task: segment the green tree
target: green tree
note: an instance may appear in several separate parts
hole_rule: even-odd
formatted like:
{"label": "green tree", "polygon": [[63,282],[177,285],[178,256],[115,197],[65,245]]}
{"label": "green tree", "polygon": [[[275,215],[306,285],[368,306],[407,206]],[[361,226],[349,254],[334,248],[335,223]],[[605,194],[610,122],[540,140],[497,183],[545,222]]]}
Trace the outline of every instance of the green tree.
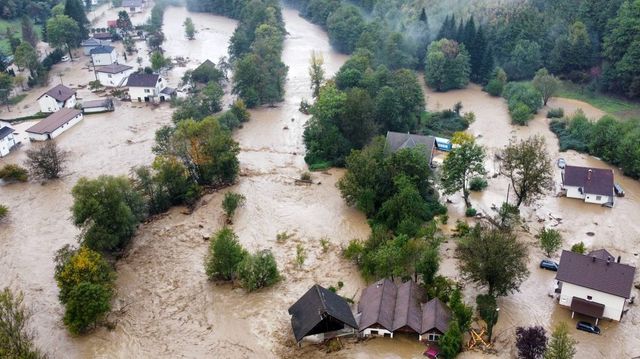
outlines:
{"label": "green tree", "polygon": [[184,22],[183,25],[185,28],[185,36],[190,40],[196,39],[195,38],[195,27],[193,22],[191,18],[187,17]]}
{"label": "green tree", "polygon": [[28,16],[24,15],[21,19],[21,29],[23,42],[30,44],[34,48],[36,48],[39,41],[38,35],[33,26],[33,22],[31,20]]}
{"label": "green tree", "polygon": [[320,90],[324,82],[324,76],[325,72],[323,67],[324,61],[322,53],[313,51],[311,53],[309,73],[311,80],[311,88],[313,91],[313,96],[314,98],[319,96]]}
{"label": "green tree", "polygon": [[456,320],[452,320],[449,324],[449,328],[440,339],[438,343],[440,349],[440,353],[444,359],[454,359],[460,351],[462,347],[463,335],[459,325]]}
{"label": "green tree", "polygon": [[493,229],[484,228],[477,224],[470,233],[460,240],[456,249],[456,257],[459,261],[457,266],[465,278],[483,286],[487,286],[489,295],[496,296],[504,296],[518,289],[520,285],[529,274],[526,264],[527,258],[527,246],[519,241],[514,233]]}
{"label": "green tree", "polygon": [[206,110],[205,114],[206,113],[213,114],[211,113],[216,113],[222,110],[222,97],[224,96],[224,92],[221,86],[216,82],[210,82],[202,89],[201,96],[202,104],[202,108]]}
{"label": "green tree", "polygon": [[34,48],[27,42],[22,42],[16,49],[14,53],[14,58],[15,64],[19,67],[29,69],[30,73],[33,78],[37,76],[36,70],[39,63],[38,60],[38,56]]}
{"label": "green tree", "polygon": [[97,323],[111,308],[110,302],[113,294],[111,290],[103,285],[87,282],[81,282],[69,292],[69,297],[66,304],[64,317],[63,319],[64,323],[73,334],[80,334],[85,332]]}
{"label": "green tree", "polygon": [[124,33],[126,37],[129,33],[129,32],[133,31],[133,26],[128,13],[126,13],[128,12],[123,10],[118,12],[118,18],[116,21],[116,27],[123,33]]}
{"label": "green tree", "polygon": [[352,53],[355,49],[358,40],[364,29],[365,23],[358,9],[351,5],[342,5],[327,18],[327,29],[332,46],[341,52],[348,54]]}
{"label": "green tree", "polygon": [[238,193],[232,192],[226,192],[224,198],[222,202],[222,207],[224,211],[227,218],[227,222],[231,222],[237,208],[243,206],[245,202],[246,198],[242,195]]}
{"label": "green tree", "polygon": [[0,103],[4,104],[8,104],[9,97],[12,90],[14,86],[14,81],[11,76],[3,71],[4,72],[0,72]]}
{"label": "green tree", "polygon": [[505,65],[505,69],[508,74],[510,79],[515,80],[521,80],[533,77],[534,72],[540,68],[542,63],[541,58],[541,48],[538,43],[526,39],[522,39],[517,41],[510,55],[509,61]]}
{"label": "green tree", "polygon": [[210,244],[208,253],[205,262],[205,270],[207,275],[210,280],[219,279],[228,281],[234,279],[237,273],[240,262],[248,255],[246,251],[238,241],[237,235],[229,227],[225,227],[213,235],[215,239]]}
{"label": "green tree", "polygon": [[28,322],[32,314],[26,308],[23,303],[24,297],[22,293],[15,294],[7,287],[0,291],[0,357],[7,358],[34,359],[43,359],[47,357],[33,344],[33,334],[28,328]]}
{"label": "green tree", "polygon": [[48,141],[43,144],[35,146],[26,151],[27,159],[25,163],[29,169],[33,177],[49,180],[60,178],[60,177],[66,166],[68,152],[59,148],[55,141]]}
{"label": "green tree", "polygon": [[70,297],[70,293],[82,282],[88,282],[103,285],[108,288],[112,288],[115,277],[115,273],[109,264],[104,259],[101,254],[84,246],[74,249],[68,245],[66,245],[56,252],[55,260],[56,264],[54,277],[57,283],[59,289],[59,293],[58,297],[63,304],[67,303]]}
{"label": "green tree", "polygon": [[270,286],[276,283],[280,280],[280,276],[275,259],[272,253],[267,250],[263,250],[251,255],[247,255],[238,265],[238,275],[240,282],[245,289],[250,292],[265,287]]}
{"label": "green tree", "polygon": [[586,248],[584,242],[581,241],[573,245],[572,244],[571,251],[576,253],[585,254],[586,252]]}
{"label": "green tree", "polygon": [[548,340],[545,329],[540,326],[534,326],[530,327],[516,327],[516,346],[518,349],[518,359],[542,359],[546,350]]}
{"label": "green tree", "polygon": [[77,37],[77,41],[88,38],[88,27],[90,24],[86,16],[84,7],[81,0],[65,0],[64,14],[73,20],[74,20],[78,27],[79,31],[79,37]]}
{"label": "green tree", "polygon": [[543,227],[539,232],[537,236],[540,241],[540,245],[544,252],[549,257],[561,247],[562,243],[562,237],[559,231],[552,229],[547,229]]}
{"label": "green tree", "polygon": [[637,19],[640,18],[640,0],[625,0],[621,5],[616,16],[610,19],[608,26],[608,30],[604,37],[603,46],[603,54],[609,66],[605,67],[603,79],[606,87],[610,90],[624,94],[630,97],[636,97],[640,96],[640,64],[637,60],[640,56],[640,34],[637,30]]}
{"label": "green tree", "polygon": [[422,252],[416,265],[416,270],[420,276],[425,286],[429,287],[434,281],[439,268],[440,259],[437,248],[428,248]]}
{"label": "green tree", "polygon": [[441,180],[445,194],[452,194],[462,190],[466,208],[472,207],[469,201],[469,193],[468,184],[471,178],[484,175],[486,172],[484,168],[485,153],[484,148],[472,142],[465,142],[457,148],[453,149],[444,161]]}
{"label": "green tree", "polygon": [[[187,204],[188,205],[193,205],[200,194],[200,188],[190,176],[186,166],[173,156],[157,156],[152,165],[155,172],[152,180],[157,184],[158,190],[162,192],[161,198],[166,198],[168,204],[175,205]],[[161,202],[160,198],[156,198]]]}
{"label": "green tree", "polygon": [[71,49],[77,47],[78,44],[81,37],[80,29],[77,23],[71,18],[65,15],[58,15],[47,20],[47,31],[49,43],[58,48],[66,48],[70,57],[73,58],[71,51]]}
{"label": "green tree", "polygon": [[84,243],[93,250],[113,252],[122,249],[134,234],[137,226],[144,216],[144,203],[140,194],[133,190],[130,180],[125,177],[101,176],[95,179],[80,178],[72,190],[72,194],[74,201],[72,208],[73,221],[75,225],[85,230]]}
{"label": "green tree", "polygon": [[458,323],[459,327],[462,332],[466,332],[469,328],[473,317],[473,308],[465,304],[463,300],[461,290],[457,285],[450,295],[449,304],[456,322]]}
{"label": "green tree", "polygon": [[578,343],[568,334],[568,325],[564,322],[557,325],[552,333],[551,339],[544,355],[544,359],[572,359],[576,352],[575,345]]}
{"label": "green tree", "polygon": [[480,317],[484,320],[487,325],[488,337],[489,342],[491,342],[493,327],[497,323],[499,314],[499,309],[497,305],[496,299],[494,296],[487,294],[481,294],[476,297],[476,301],[477,307]]}
{"label": "green tree", "polygon": [[548,72],[544,67],[536,72],[535,76],[532,82],[533,86],[539,91],[542,96],[543,101],[543,105],[546,106],[549,99],[554,96],[557,92],[560,86],[560,80],[553,75]]}
{"label": "green tree", "polygon": [[17,181],[24,182],[28,181],[28,172],[26,169],[14,164],[7,164],[0,169],[0,179],[1,179],[8,183]]}
{"label": "green tree", "polygon": [[425,82],[432,88],[438,91],[446,91],[451,89],[464,88],[469,83],[470,69],[470,60],[469,55],[464,45],[458,44],[455,40],[442,39],[430,44],[427,51],[425,70]]}
{"label": "green tree", "polygon": [[169,60],[163,56],[162,52],[156,51],[151,54],[150,62],[151,60],[151,66],[154,71],[158,71],[169,64]]}
{"label": "green tree", "polygon": [[500,172],[508,178],[511,182],[512,187],[517,198],[516,206],[518,207],[523,203],[527,205],[531,205],[547,191],[553,187],[553,173],[551,163],[544,138],[540,136],[535,136],[522,141],[518,143],[510,143],[504,151],[503,160]]}

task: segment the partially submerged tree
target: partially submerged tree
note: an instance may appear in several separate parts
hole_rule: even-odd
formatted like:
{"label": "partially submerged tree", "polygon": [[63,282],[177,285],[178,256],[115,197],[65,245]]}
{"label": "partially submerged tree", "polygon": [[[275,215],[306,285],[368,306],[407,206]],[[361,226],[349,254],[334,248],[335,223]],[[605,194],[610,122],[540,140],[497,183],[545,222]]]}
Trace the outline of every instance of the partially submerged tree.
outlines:
{"label": "partially submerged tree", "polygon": [[543,227],[537,235],[537,236],[540,241],[540,245],[548,258],[561,247],[562,243],[562,237],[559,231],[552,229],[548,229]]}
{"label": "partially submerged tree", "polygon": [[209,247],[209,251],[205,260],[205,271],[209,279],[232,280],[236,276],[240,262],[248,255],[246,251],[238,241],[237,235],[233,232],[231,228],[225,227],[216,233]]}
{"label": "partially submerged tree", "polygon": [[0,291],[0,357],[4,358],[29,359],[43,359],[47,357],[33,344],[33,335],[27,327],[31,314],[25,307],[23,303],[24,296],[21,293],[15,294],[7,287]]}
{"label": "partially submerged tree", "polygon": [[518,350],[518,359],[542,359],[546,350],[548,340],[545,329],[540,326],[534,326],[530,327],[516,327],[516,346]]}
{"label": "partially submerged tree", "polygon": [[496,299],[494,296],[487,294],[481,294],[476,297],[476,302],[479,315],[484,320],[487,325],[488,341],[491,342],[493,327],[497,323],[499,315],[499,309],[497,305]]}
{"label": "partially submerged tree", "polygon": [[539,136],[535,136],[522,141],[518,143],[511,143],[504,151],[504,157],[500,172],[510,179],[513,190],[517,198],[516,206],[518,207],[523,203],[528,206],[534,202],[553,186],[553,175],[551,162],[546,147],[546,143],[543,137]]}
{"label": "partially submerged tree", "polygon": [[272,285],[279,281],[281,277],[280,276],[275,259],[272,253],[266,249],[253,254],[245,256],[238,266],[238,276],[243,287],[248,291],[252,291]]}
{"label": "partially submerged tree", "polygon": [[187,17],[184,22],[183,24],[185,28],[185,35],[189,40],[193,40],[195,37],[195,27],[193,22],[191,18]]}
{"label": "partially submerged tree", "polygon": [[77,46],[81,38],[80,29],[77,23],[71,18],[65,15],[58,15],[48,20],[46,25],[49,43],[53,46],[59,48],[66,48],[70,58],[73,58],[71,50]]}
{"label": "partially submerged tree", "polygon": [[4,181],[9,183],[14,182],[26,182],[28,179],[28,172],[26,169],[14,164],[8,164],[1,168],[0,169],[0,179]]}
{"label": "partially submerged tree", "polygon": [[323,53],[312,51],[310,61],[309,73],[311,80],[311,88],[313,91],[313,96],[314,98],[318,97],[321,88],[324,82],[324,77],[325,73],[323,68],[324,60],[322,54]]}
{"label": "partially submerged tree", "polygon": [[67,160],[68,152],[60,149],[54,141],[48,141],[44,143],[26,151],[27,159],[25,163],[34,177],[49,180],[59,178],[65,168]]}
{"label": "partially submerged tree", "polygon": [[483,147],[472,142],[464,142],[460,147],[453,149],[444,161],[441,179],[445,194],[452,194],[462,190],[466,208],[472,207],[469,201],[469,191],[468,187],[470,179],[476,176],[483,176],[486,172],[484,166],[485,153]]}
{"label": "partially submerged tree", "polygon": [[553,332],[547,349],[544,355],[544,359],[572,359],[576,352],[575,346],[577,342],[569,334],[566,322],[562,322],[556,326]]}
{"label": "partially submerged tree", "polygon": [[463,338],[463,334],[460,329],[459,325],[456,320],[452,320],[449,324],[449,328],[440,339],[438,343],[440,349],[440,353],[444,359],[454,359],[460,351],[462,347]]}
{"label": "partially submerged tree", "polygon": [[237,208],[242,206],[245,202],[246,198],[241,194],[233,192],[226,192],[224,198],[222,202],[222,207],[224,211],[227,218],[227,223],[231,223],[234,215]]}
{"label": "partially submerged tree", "polygon": [[36,48],[39,41],[38,36],[33,26],[33,22],[31,20],[28,16],[24,15],[21,19],[21,23],[22,37],[23,41],[29,44],[34,48]]}

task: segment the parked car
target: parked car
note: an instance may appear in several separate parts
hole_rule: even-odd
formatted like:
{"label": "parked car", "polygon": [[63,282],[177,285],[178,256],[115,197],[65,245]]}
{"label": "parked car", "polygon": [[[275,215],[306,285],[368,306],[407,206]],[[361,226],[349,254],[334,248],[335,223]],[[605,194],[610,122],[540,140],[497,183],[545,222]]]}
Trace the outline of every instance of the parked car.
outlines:
{"label": "parked car", "polygon": [[600,329],[598,326],[590,324],[590,323],[582,321],[581,321],[577,323],[576,329],[584,331],[595,334],[600,334]]}
{"label": "parked car", "polygon": [[625,195],[625,193],[623,189],[620,185],[621,184],[615,183],[614,186],[614,191],[616,195],[616,196],[620,197],[624,197]]}
{"label": "parked car", "polygon": [[543,259],[540,264],[540,268],[541,268],[553,271],[558,271],[559,265],[559,264],[550,260],[546,259]]}
{"label": "parked car", "polygon": [[557,161],[557,165],[560,169],[564,169],[566,165],[566,162],[564,158],[559,158]]}
{"label": "parked car", "polygon": [[66,62],[70,61],[70,57],[68,55],[64,55],[61,59],[61,62]]}

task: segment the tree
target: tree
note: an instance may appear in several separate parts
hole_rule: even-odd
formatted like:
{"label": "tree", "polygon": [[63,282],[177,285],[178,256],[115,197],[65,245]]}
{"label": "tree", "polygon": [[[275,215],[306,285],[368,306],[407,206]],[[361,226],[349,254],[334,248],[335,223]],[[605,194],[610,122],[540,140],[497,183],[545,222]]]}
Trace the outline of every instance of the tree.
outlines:
{"label": "tree", "polygon": [[240,262],[248,255],[246,251],[238,241],[237,235],[229,227],[225,227],[214,235],[214,239],[210,244],[208,253],[205,262],[205,270],[209,279],[219,279],[228,281],[234,279],[237,273]]}
{"label": "tree", "polygon": [[460,351],[462,347],[463,335],[460,329],[459,325],[456,320],[452,320],[449,324],[449,328],[440,339],[438,343],[440,349],[440,353],[444,359],[454,359]]}
{"label": "tree", "polygon": [[579,253],[581,254],[585,254],[586,252],[586,248],[584,242],[581,241],[571,246],[571,252]]}
{"label": "tree", "polygon": [[364,29],[365,21],[357,8],[351,5],[342,5],[327,18],[327,29],[331,45],[339,51],[343,53],[350,54],[355,50],[357,42]]}
{"label": "tree", "polygon": [[0,72],[0,103],[9,105],[8,104],[9,97],[14,85],[14,81],[9,74],[3,71],[4,72]]}
{"label": "tree", "polygon": [[472,207],[468,198],[469,196],[468,184],[470,179],[476,176],[481,176],[486,173],[484,166],[485,155],[484,148],[472,142],[465,142],[457,148],[453,149],[444,161],[441,180],[444,191],[444,193],[449,195],[462,190],[466,208]]}
{"label": "tree", "polygon": [[224,211],[227,218],[227,223],[231,222],[237,208],[244,205],[246,198],[242,195],[238,193],[232,192],[226,192],[224,198],[222,202],[222,207]]}
{"label": "tree", "polygon": [[189,40],[193,40],[195,37],[195,27],[193,22],[191,18],[187,17],[184,22],[183,24],[185,28],[185,35]]}
{"label": "tree", "polygon": [[427,51],[425,70],[425,82],[432,88],[438,91],[446,91],[452,89],[463,88],[469,83],[470,69],[470,60],[469,55],[464,45],[460,44],[453,40],[446,39],[442,39],[430,44]]}
{"label": "tree", "polygon": [[48,180],[60,178],[60,176],[65,169],[68,155],[68,152],[60,149],[54,141],[48,141],[43,144],[34,147],[26,151],[27,159],[25,163],[31,173],[32,176]]}
{"label": "tree", "polygon": [[463,300],[461,290],[459,286],[456,286],[454,290],[450,293],[449,305],[452,311],[454,317],[461,331],[464,332],[468,330],[472,320],[473,316],[473,308],[465,304]]}
{"label": "tree", "polygon": [[112,290],[100,284],[96,284],[88,282],[82,282],[71,291],[65,308],[64,323],[73,334],[80,334],[85,332],[103,318],[105,314],[109,311],[111,307],[110,303],[112,295]]}
{"label": "tree", "polygon": [[95,179],[80,178],[72,190],[74,202],[71,208],[74,224],[85,231],[83,243],[89,248],[98,251],[114,252],[123,248],[135,232],[137,226],[144,216],[144,203],[140,194],[133,190],[130,180],[125,177],[101,176]]}
{"label": "tree", "polygon": [[152,53],[150,61],[151,61],[151,66],[154,71],[158,71],[162,68],[168,65],[169,63],[168,59],[164,57],[162,53],[158,51],[156,51]]}
{"label": "tree", "polygon": [[640,18],[640,6],[638,6],[638,0],[626,0],[621,5],[615,17],[610,19],[607,26],[608,30],[604,37],[603,45],[603,53],[604,57],[607,61],[608,65],[604,70],[603,77],[605,85],[609,90],[624,94],[630,97],[636,97],[640,96],[640,65],[637,60],[640,56],[640,34],[637,30],[637,19]]}
{"label": "tree", "polygon": [[547,347],[548,338],[547,338],[545,329],[540,326],[534,326],[530,327],[516,327],[516,346],[518,350],[518,359],[542,359]]}
{"label": "tree", "polygon": [[77,39],[79,41],[87,38],[89,33],[88,28],[90,24],[86,16],[85,9],[83,5],[81,0],[65,0],[64,4],[64,14],[73,20],[78,25],[79,33]]}
{"label": "tree", "polygon": [[322,54],[318,52],[312,51],[311,54],[309,73],[311,80],[311,88],[313,91],[313,97],[316,98],[319,96],[320,90],[324,82],[324,77],[325,73],[323,68],[324,60]]}
{"label": "tree", "polygon": [[438,252],[437,248],[428,248],[422,252],[416,265],[416,271],[420,276],[422,280],[426,287],[429,287],[433,282],[439,269],[440,258]]}
{"label": "tree", "polygon": [[71,49],[76,47],[81,37],[80,29],[77,23],[71,18],[65,15],[58,15],[48,20],[46,24],[49,43],[53,46],[60,48],[66,47],[70,57],[73,58],[71,51]]}
{"label": "tree", "polygon": [[24,297],[22,293],[15,294],[7,287],[0,291],[0,357],[7,358],[34,359],[43,359],[47,357],[33,344],[33,334],[28,328],[28,324],[31,314],[25,307],[23,303]]}
{"label": "tree", "polygon": [[118,18],[116,21],[116,26],[121,32],[127,36],[129,32],[133,31],[133,26],[128,13],[126,13],[128,12],[123,10],[118,12]]}
{"label": "tree", "polygon": [[509,60],[505,65],[505,69],[508,74],[510,79],[515,80],[521,80],[533,77],[535,71],[541,67],[541,48],[538,43],[525,39],[521,39],[516,42],[510,55]]}
{"label": "tree", "polygon": [[267,250],[263,250],[251,255],[247,255],[238,265],[238,276],[242,286],[250,292],[261,288],[273,285],[280,280],[280,276],[275,259],[272,253]]}
{"label": "tree", "polygon": [[17,66],[24,68],[29,69],[32,77],[36,77],[38,73],[35,73],[38,63],[38,56],[34,48],[27,42],[22,42],[16,49],[14,56],[14,60]]}
{"label": "tree", "polygon": [[529,205],[533,203],[553,186],[553,173],[551,163],[544,138],[540,136],[534,136],[518,143],[510,143],[504,151],[503,161],[500,171],[505,176],[510,179],[512,187],[517,198],[516,206],[519,207],[522,203]]}
{"label": "tree", "polygon": [[556,326],[553,332],[547,349],[544,355],[544,359],[572,359],[576,353],[575,346],[576,342],[569,334],[566,322],[562,322]]}
{"label": "tree", "polygon": [[548,258],[561,247],[562,243],[562,237],[559,231],[552,229],[547,229],[543,227],[540,231],[537,236],[539,238],[541,247],[547,256]]}
{"label": "tree", "polygon": [[21,19],[21,23],[22,37],[23,41],[29,44],[34,48],[36,48],[39,41],[37,33],[34,29],[33,24],[31,20],[28,16],[24,15]]}
{"label": "tree", "polygon": [[484,320],[487,325],[488,338],[489,342],[491,342],[493,327],[497,323],[499,314],[499,309],[497,306],[496,298],[494,296],[487,294],[481,294],[476,297],[476,301],[477,307],[480,317]]}
{"label": "tree", "polygon": [[112,288],[115,277],[115,273],[109,264],[104,259],[100,253],[92,250],[85,246],[75,249],[68,245],[66,245],[56,252],[55,260],[56,264],[54,277],[57,283],[59,289],[59,293],[58,297],[63,304],[67,303],[74,288],[83,282],[88,282],[103,285],[108,288]]}
{"label": "tree", "polygon": [[555,76],[551,74],[544,68],[537,71],[533,79],[532,83],[535,88],[542,94],[543,101],[543,105],[546,106],[549,99],[554,96],[557,92],[560,86],[560,81]]}
{"label": "tree", "polygon": [[472,229],[470,233],[461,239],[456,249],[456,257],[459,261],[458,266],[464,277],[482,286],[488,286],[488,294],[495,296],[504,296],[518,289],[520,285],[529,274],[526,263],[527,259],[527,248],[525,244],[518,240],[514,233],[491,228],[485,228],[478,224]]}

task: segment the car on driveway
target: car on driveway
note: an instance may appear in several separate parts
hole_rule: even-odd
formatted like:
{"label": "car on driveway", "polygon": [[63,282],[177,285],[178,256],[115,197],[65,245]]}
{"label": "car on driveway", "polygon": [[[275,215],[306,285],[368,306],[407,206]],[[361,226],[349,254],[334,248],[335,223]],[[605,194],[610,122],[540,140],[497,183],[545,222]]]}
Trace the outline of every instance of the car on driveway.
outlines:
{"label": "car on driveway", "polygon": [[557,161],[557,165],[560,169],[564,169],[566,165],[566,162],[564,158],[559,158]]}
{"label": "car on driveway", "polygon": [[545,259],[543,260],[542,260],[540,264],[540,268],[541,268],[553,271],[558,271],[559,265],[559,264],[550,260]]}
{"label": "car on driveway", "polygon": [[576,329],[584,331],[595,334],[600,334],[600,328],[597,326],[587,322],[581,321],[577,323]]}

